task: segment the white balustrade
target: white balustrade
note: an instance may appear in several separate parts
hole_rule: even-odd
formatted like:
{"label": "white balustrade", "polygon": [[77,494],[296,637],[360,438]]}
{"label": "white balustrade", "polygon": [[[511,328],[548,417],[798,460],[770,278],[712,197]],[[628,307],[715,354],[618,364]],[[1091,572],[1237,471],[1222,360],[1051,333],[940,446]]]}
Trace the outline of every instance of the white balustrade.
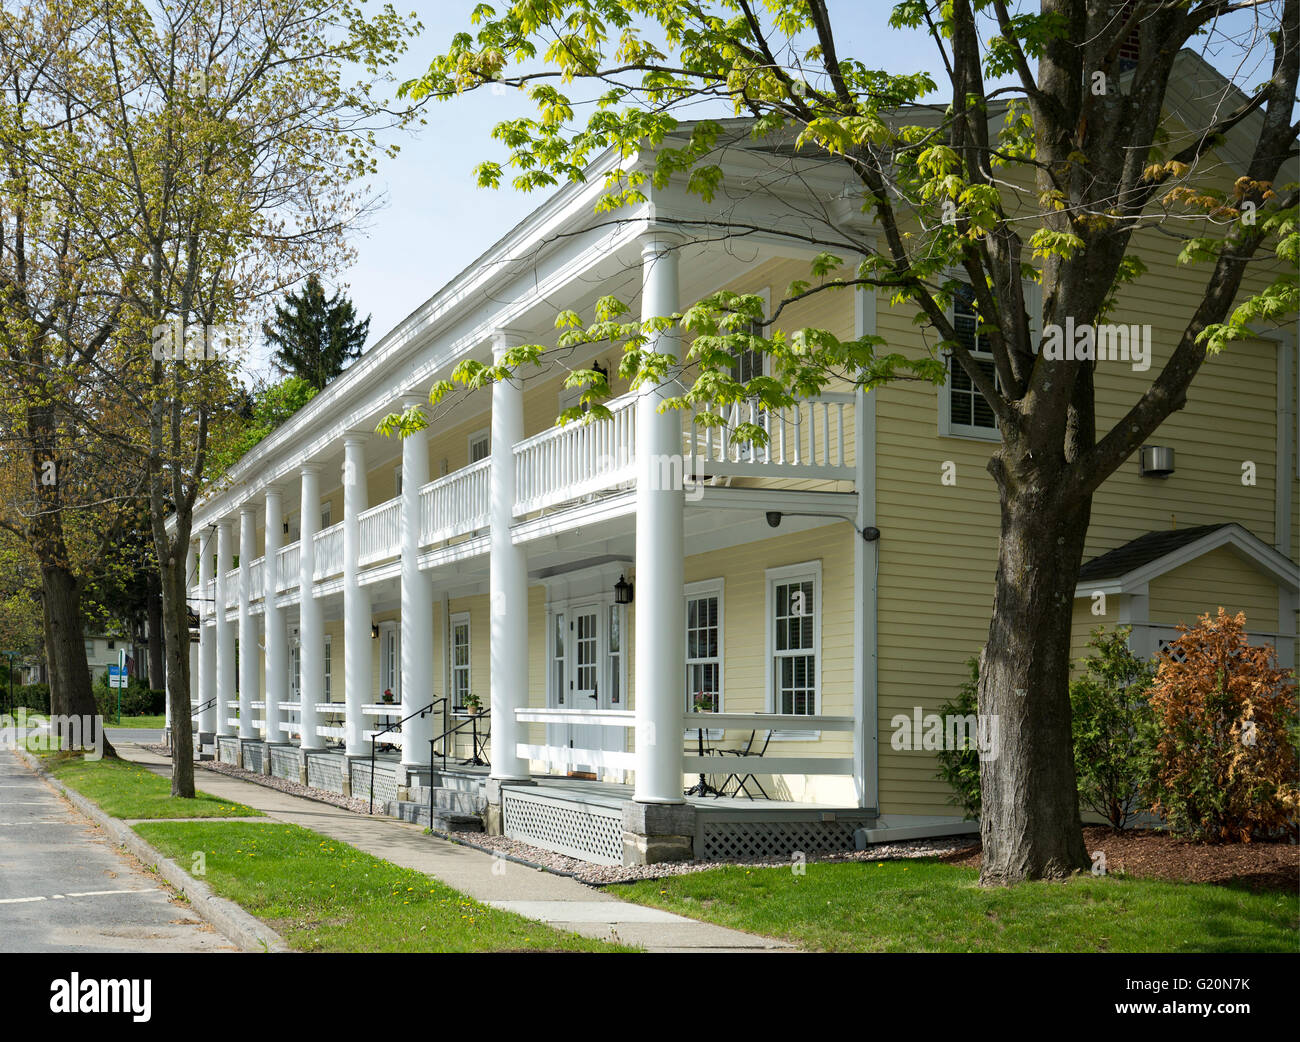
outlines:
{"label": "white balustrade", "polygon": [[[848,423],[853,414],[854,394],[846,392],[827,392],[816,398],[798,401],[793,407],[781,409],[764,408],[754,401],[723,408],[724,426],[716,427],[697,426],[693,420],[700,410],[690,410],[684,418],[686,473],[697,475],[732,475],[780,477],[852,478],[855,469],[851,460],[852,432]],[[736,436],[735,431],[742,422],[762,428],[769,436],[766,446]]]}
{"label": "white balustrade", "polygon": [[420,492],[420,542],[422,546],[463,535],[488,526],[490,522],[489,511],[490,478],[491,459],[486,458],[422,486]]}
{"label": "white balustrade", "polygon": [[361,567],[399,555],[400,549],[401,500],[399,496],[358,515],[360,541],[359,562]]}
{"label": "white balustrade", "polygon": [[277,575],[276,588],[278,592],[296,588],[299,584],[299,569],[300,547],[299,541],[280,549],[277,553]]}
{"label": "white balustrade", "polygon": [[343,522],[340,522],[315,534],[314,541],[315,549],[314,580],[320,580],[343,573]]}
{"label": "white balustrade", "polygon": [[239,603],[239,570],[237,567],[230,570],[226,573],[225,600],[225,608],[231,608],[237,607]]}
{"label": "white balustrade", "polygon": [[573,421],[515,444],[516,486],[515,514],[522,515],[634,481],[636,458],[636,393],[612,400],[607,406],[612,414],[609,420]]}
{"label": "white balustrade", "polygon": [[265,557],[260,557],[251,562],[250,569],[251,600],[256,601],[262,599],[264,594],[263,579],[263,569],[265,565]]}

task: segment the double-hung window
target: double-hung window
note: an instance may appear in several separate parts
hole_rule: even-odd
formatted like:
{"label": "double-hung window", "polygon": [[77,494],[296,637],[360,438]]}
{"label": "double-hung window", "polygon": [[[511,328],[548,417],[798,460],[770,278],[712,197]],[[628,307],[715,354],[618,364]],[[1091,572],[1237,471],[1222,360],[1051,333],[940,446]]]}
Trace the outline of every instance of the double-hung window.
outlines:
{"label": "double-hung window", "polygon": [[451,674],[452,690],[452,706],[454,711],[462,713],[465,709],[465,697],[471,692],[470,639],[470,620],[467,612],[451,616],[451,640],[452,662]]}
{"label": "double-hung window", "polygon": [[[949,378],[942,392],[946,397],[946,413],[943,434],[989,439],[997,439],[998,431],[994,412],[975,385],[965,368],[953,354],[948,355]],[[952,323],[959,342],[966,348],[981,371],[997,384],[996,366],[988,336],[979,333],[974,291],[969,285],[961,285],[954,294],[951,315]]]}
{"label": "double-hung window", "polygon": [[767,571],[767,602],[769,665],[769,687],[772,713],[797,716],[816,715],[819,711],[820,667],[821,562],[808,563]]}
{"label": "double-hung window", "polygon": [[694,711],[698,703],[701,708],[722,712],[722,670],[723,596],[722,579],[688,584],[686,591],[686,654],[685,711]]}

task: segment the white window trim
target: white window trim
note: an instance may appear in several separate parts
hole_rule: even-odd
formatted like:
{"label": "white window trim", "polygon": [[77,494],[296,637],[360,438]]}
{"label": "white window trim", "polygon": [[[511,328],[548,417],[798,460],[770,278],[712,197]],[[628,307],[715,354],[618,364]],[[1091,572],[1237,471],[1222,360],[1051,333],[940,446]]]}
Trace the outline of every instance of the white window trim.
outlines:
{"label": "white window trim", "polygon": [[[689,619],[685,606],[691,599],[705,596],[716,595],[718,602],[718,702],[715,712],[725,712],[726,694],[725,613],[724,578],[718,577],[686,584],[684,588],[684,620]],[[725,729],[715,728],[705,728],[705,738],[710,741],[720,741],[725,735]],[[688,716],[692,713],[693,701],[693,692],[684,689],[684,711]],[[698,728],[688,727],[685,731],[684,737],[694,738]],[[688,669],[692,660],[687,658]],[[693,661],[707,661],[702,658]],[[683,682],[685,688],[685,676]]]}
{"label": "white window trim", "polygon": [[[686,584],[684,588],[684,605],[692,599],[716,594],[718,601],[718,663],[719,673],[718,712],[725,712],[725,620],[724,589],[724,579],[720,577]],[[689,713],[692,707],[693,692],[684,691],[685,701],[685,711]],[[693,661],[687,658],[687,664]],[[700,659],[695,661],[707,661]]]}
{"label": "white window trim", "polygon": [[[956,423],[951,419],[951,389],[947,380],[938,389],[938,436],[967,440],[997,443],[1001,440],[1001,433],[996,427],[991,429]],[[1037,283],[1025,280],[1022,285],[1029,316],[1031,338],[1036,344],[1040,337],[1041,325],[1041,288]],[[947,276],[961,281],[967,281],[964,272],[949,270]],[[954,310],[951,303],[946,310],[949,323],[954,321]],[[945,365],[950,365],[951,354],[944,354]],[[993,358],[992,354],[985,355],[981,352],[979,357]]]}
{"label": "white window trim", "polygon": [[332,526],[332,503],[328,501],[321,503],[321,528],[317,531],[323,531]]}
{"label": "white window trim", "polygon": [[[400,706],[401,702],[400,682],[401,678],[400,649],[397,645],[398,633],[396,620],[380,622],[380,663],[378,701],[382,704],[383,692],[387,688],[393,692],[394,706]],[[391,674],[388,678],[389,683],[385,684],[385,671],[387,667],[387,655],[385,650],[390,641],[394,650]]]}
{"label": "white window trim", "polygon": [[[822,628],[822,564],[818,560],[765,570],[765,700],[766,712],[778,715],[774,686],[775,675],[773,667],[774,653],[775,604],[774,591],[775,585],[796,578],[812,578],[814,582],[814,616],[813,651],[815,658],[814,680],[815,690],[814,715],[821,715],[823,706],[822,672],[823,668]],[[793,727],[787,730],[773,731],[772,740],[817,740],[821,732],[804,728]],[[790,714],[791,722],[797,722],[800,717]]]}
{"label": "white window trim", "polygon": [[399,497],[402,491],[402,467],[399,463],[394,469],[394,498]]}
{"label": "white window trim", "polygon": [[[450,686],[448,692],[448,701],[451,714],[457,717],[469,717],[468,711],[463,707],[457,707],[454,703],[456,688],[456,675],[458,670],[463,669],[467,678],[466,693],[473,693],[472,677],[473,673],[472,663],[473,645],[472,626],[469,612],[449,613],[449,674]],[[463,667],[457,667],[454,659],[456,627],[463,624],[466,630],[467,664]]]}
{"label": "white window trim", "polygon": [[470,434],[467,439],[467,455],[466,457],[468,465],[473,465],[476,461],[473,454],[474,447],[477,442],[486,441],[488,446],[488,453],[483,458],[488,458],[491,454],[491,433],[490,428],[484,428]]}

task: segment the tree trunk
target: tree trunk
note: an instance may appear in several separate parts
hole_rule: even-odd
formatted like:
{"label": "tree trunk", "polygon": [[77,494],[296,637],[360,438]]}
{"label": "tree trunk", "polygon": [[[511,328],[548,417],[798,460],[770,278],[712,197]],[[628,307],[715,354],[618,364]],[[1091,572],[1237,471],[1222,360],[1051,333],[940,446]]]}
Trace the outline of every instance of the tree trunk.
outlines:
{"label": "tree trunk", "polygon": [[[55,684],[51,684],[51,715],[77,716],[94,720],[93,729],[102,727],[93,695],[89,668],[85,648],[79,584],[65,568],[44,564],[41,569],[43,597],[47,635],[47,659],[50,663],[52,679],[58,679],[58,709],[55,708]],[[105,734],[102,739],[104,756],[116,757],[116,752]],[[87,744],[94,744],[94,730],[83,736]]]}
{"label": "tree trunk", "polygon": [[[147,579],[146,611],[147,615],[149,687],[155,690],[163,689],[165,682],[165,647],[167,643],[164,630],[162,597],[160,577],[151,571]],[[184,645],[188,649],[188,638]]]}
{"label": "tree trunk", "polygon": [[162,639],[166,655],[166,685],[171,727],[172,779],[171,796],[192,799],[195,795],[193,759],[192,701],[189,654],[190,642],[188,603],[186,585],[184,547],[188,545],[188,523],[168,540],[170,552],[157,554],[161,563],[160,588],[163,623]]}
{"label": "tree trunk", "polygon": [[1090,516],[1091,501],[1053,501],[1046,492],[1061,482],[1032,476],[1003,491],[998,575],[989,638],[980,661],[979,711],[997,726],[997,758],[981,757],[982,812],[980,821],[983,846],[981,885],[1008,885],[1029,879],[1065,877],[1090,865],[1081,829],[1073,756],[1068,688],[1075,586]]}

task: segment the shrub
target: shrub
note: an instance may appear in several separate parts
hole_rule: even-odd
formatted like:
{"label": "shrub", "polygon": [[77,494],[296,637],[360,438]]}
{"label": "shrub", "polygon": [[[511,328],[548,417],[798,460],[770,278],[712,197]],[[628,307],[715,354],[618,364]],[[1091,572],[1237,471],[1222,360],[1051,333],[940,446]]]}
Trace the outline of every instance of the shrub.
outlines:
{"label": "shrub", "polygon": [[50,713],[50,692],[49,685],[45,683],[35,683],[27,685],[15,685],[14,690],[14,702],[16,706],[24,706],[29,709],[46,714]]}
{"label": "shrub", "polygon": [[1147,697],[1155,675],[1155,667],[1134,655],[1127,644],[1131,627],[1120,627],[1107,635],[1103,627],[1096,630],[1088,646],[1095,650],[1082,661],[1085,673],[1070,683],[1074,759],[1080,803],[1105,818],[1115,830],[1122,829],[1139,809],[1151,765],[1152,713]]}
{"label": "shrub", "polygon": [[[980,774],[978,748],[967,740],[965,749],[942,748],[937,754],[939,762],[938,776],[953,789],[954,794],[949,801],[962,808],[966,818],[974,819],[979,816],[981,805]],[[960,685],[956,700],[943,704],[938,713],[945,719],[951,716],[965,716],[978,713],[979,658],[974,656],[968,660],[969,679]]]}
{"label": "shrub", "polygon": [[[165,706],[165,692],[151,689],[135,678],[129,678],[127,687],[120,691],[121,717],[163,714]],[[106,672],[96,679],[93,689],[97,712],[108,720],[117,719],[119,700],[119,691],[108,686],[108,677]]]}
{"label": "shrub", "polygon": [[1248,841],[1287,832],[1295,834],[1300,806],[1295,739],[1296,687],[1288,672],[1276,668],[1276,653],[1271,646],[1251,647],[1246,638],[1244,613],[1229,617],[1221,607],[1215,620],[1204,614],[1194,630],[1180,625],[1181,633],[1163,655],[1150,698],[1157,725],[1152,782],[1153,811],[1164,816],[1172,829],[1194,839],[1211,842]]}

